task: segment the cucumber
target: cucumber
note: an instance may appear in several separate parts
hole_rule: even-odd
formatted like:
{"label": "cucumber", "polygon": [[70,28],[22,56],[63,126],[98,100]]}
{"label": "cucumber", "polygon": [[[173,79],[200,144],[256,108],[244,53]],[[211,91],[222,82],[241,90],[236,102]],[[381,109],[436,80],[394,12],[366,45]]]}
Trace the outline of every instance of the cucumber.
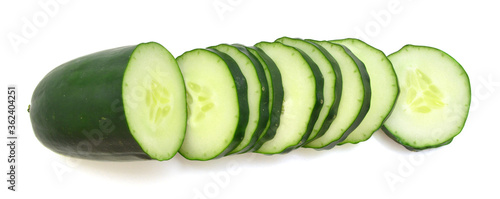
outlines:
{"label": "cucumber", "polygon": [[341,40],[333,40],[332,42],[344,45],[350,49],[365,65],[371,81],[371,105],[367,114],[359,126],[342,142],[339,144],[351,143],[355,144],[369,139],[373,133],[379,129],[390,114],[393,108],[399,93],[399,90],[397,77],[392,65],[383,52],[373,47],[358,39],[345,39]]}
{"label": "cucumber", "polygon": [[316,63],[322,74],[324,79],[323,93],[324,99],[320,113],[312,131],[306,142],[313,140],[314,138],[322,136],[330,126],[337,114],[339,104],[339,100],[342,90],[342,76],[337,61],[331,56],[323,48],[312,43],[301,39],[294,39],[286,37],[282,37],[276,41],[299,49],[303,51]]}
{"label": "cucumber", "polygon": [[450,143],[454,137],[458,135],[464,127],[468,114],[471,102],[471,91],[470,82],[467,74],[461,65],[452,57],[439,49],[423,46],[406,45],[398,51],[388,56],[388,57],[393,64],[400,82],[401,93],[394,110],[392,114],[385,123],[382,129],[387,135],[410,150],[420,150],[442,146]]}
{"label": "cucumber", "polygon": [[342,84],[342,93],[339,102],[338,114],[324,135],[316,138],[304,146],[305,148],[330,149],[345,139],[353,130],[357,128],[367,113],[370,106],[371,93],[370,86],[370,79],[363,63],[352,54],[349,49],[344,46],[324,41],[319,41],[309,40],[328,53],[324,55],[335,57],[339,65],[343,83]]}
{"label": "cucumber", "polygon": [[88,159],[118,161],[146,159],[166,160],[172,158],[176,154],[184,139],[187,117],[185,91],[182,75],[175,59],[164,47],[156,43],[152,42],[106,50],[78,58],[61,65],[50,72],[42,79],[35,89],[31,99],[30,112],[31,123],[35,134],[39,141],[48,148],[58,153],[69,156]]}
{"label": "cucumber", "polygon": [[269,118],[266,127],[264,131],[259,138],[250,151],[254,151],[258,149],[266,142],[274,137],[279,126],[284,94],[282,82],[281,73],[272,59],[260,49],[252,46],[253,47],[245,47],[249,52],[257,58],[263,67],[268,85],[269,96],[268,94]]}
{"label": "cucumber", "polygon": [[178,63],[184,77],[187,92],[188,114],[187,128],[185,139],[179,152],[185,158],[191,160],[207,160],[221,157],[227,154],[236,148],[244,137],[249,115],[246,79],[239,68],[237,64],[231,57],[226,54],[213,49],[197,49],[186,52],[177,58]]}
{"label": "cucumber", "polygon": [[278,43],[261,42],[255,45],[255,46],[263,50],[276,64],[281,74],[284,92],[283,102],[280,120],[280,124],[273,139],[267,141],[255,152],[266,154],[286,153],[302,145],[307,139],[312,131],[320,111],[323,98],[323,78],[317,66],[306,54],[295,48]]}
{"label": "cucumber", "polygon": [[48,73],[35,88],[28,110],[35,135],[42,144],[54,152],[67,156],[95,160],[120,161],[143,160],[169,160],[177,153],[190,160],[210,160],[232,154],[251,152],[266,154],[286,153],[299,147],[319,149],[328,149],[347,143],[358,143],[366,140],[379,129],[406,148],[415,151],[447,145],[461,132],[465,124],[471,104],[471,90],[469,78],[461,65],[449,55],[433,47],[408,45],[387,57],[383,52],[357,39],[349,39],[325,41],[306,40],[283,37],[273,42],[261,42],[251,47],[235,44],[222,44],[204,49],[195,49],[184,53],[176,59],[160,44],[152,42],[101,51],[78,58],[63,64]]}
{"label": "cucumber", "polygon": [[229,153],[242,153],[246,152],[252,148],[266,127],[269,117],[268,105],[269,99],[269,92],[265,72],[260,62],[250,53],[244,48],[238,48],[238,47],[225,44],[221,44],[210,48],[212,48],[227,54],[235,60],[246,79],[248,88],[248,96],[249,114],[248,125],[246,126],[245,135],[241,143]]}

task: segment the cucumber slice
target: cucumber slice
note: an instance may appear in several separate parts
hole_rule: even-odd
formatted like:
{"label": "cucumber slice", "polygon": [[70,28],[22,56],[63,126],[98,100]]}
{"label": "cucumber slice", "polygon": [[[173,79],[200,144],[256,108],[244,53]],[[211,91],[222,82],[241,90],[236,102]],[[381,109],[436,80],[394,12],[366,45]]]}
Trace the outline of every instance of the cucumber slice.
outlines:
{"label": "cucumber slice", "polygon": [[266,77],[262,66],[258,60],[245,49],[240,49],[234,46],[225,44],[221,44],[210,48],[212,48],[227,54],[235,60],[246,79],[248,88],[249,119],[245,132],[245,136],[241,142],[230,154],[235,153],[243,153],[251,149],[266,127],[269,118],[268,105],[269,95]]}
{"label": "cucumber slice", "polygon": [[326,55],[335,57],[339,65],[342,77],[342,88],[343,92],[339,100],[339,105],[338,114],[324,135],[316,138],[304,146],[308,148],[325,149],[333,148],[337,144],[345,139],[353,130],[357,128],[367,113],[370,106],[371,91],[370,88],[370,80],[364,64],[358,59],[344,46],[325,41],[317,41],[309,40],[325,50],[328,54]]}
{"label": "cucumber slice", "polygon": [[314,138],[322,136],[327,131],[337,114],[342,87],[342,76],[337,61],[331,56],[327,56],[328,53],[321,47],[319,47],[313,43],[300,39],[294,39],[286,37],[283,37],[275,41],[301,50],[307,54],[317,65],[323,75],[324,81],[323,93],[324,99],[318,118],[310,135],[306,142],[313,140]]}
{"label": "cucumber slice", "polygon": [[238,146],[244,136],[249,114],[247,98],[247,89],[246,80],[235,61],[228,55],[213,49],[196,49],[191,51],[186,52],[177,58],[179,65],[184,76],[187,93],[188,113],[187,129],[185,139],[179,152],[184,157],[191,160],[208,160],[224,156]]}
{"label": "cucumber slice", "polygon": [[164,47],[156,43],[152,42],[106,50],[78,58],[61,65],[46,75],[37,86],[33,94],[30,107],[30,117],[35,134],[41,143],[51,150],[64,155],[87,159],[121,161],[128,160],[147,159],[166,160],[172,158],[176,154],[184,139],[187,115],[184,83],[182,75],[175,59]]}
{"label": "cucumber slice", "polygon": [[155,159],[162,160],[166,160],[172,158],[177,152],[181,146],[185,135],[187,115],[185,89],[181,72],[174,57],[159,45],[154,43],[144,50],[139,46],[133,53],[124,74],[123,85],[123,99],[125,114],[129,121],[128,125],[132,134],[144,151]]}
{"label": "cucumber slice", "polygon": [[284,90],[284,95],[279,127],[276,131],[274,138],[264,143],[256,152],[267,154],[285,153],[302,145],[307,139],[311,133],[320,111],[321,107],[323,84],[323,78],[316,64],[304,53],[294,48],[278,43],[262,42],[254,45],[263,50],[276,64],[280,71]]}
{"label": "cucumber slice", "polygon": [[268,84],[269,97],[268,101],[269,111],[269,119],[265,129],[258,140],[250,151],[254,151],[258,149],[266,142],[274,137],[279,126],[284,94],[282,82],[281,73],[272,59],[260,49],[255,47],[245,47],[249,52],[257,58],[263,67],[266,77]]}
{"label": "cucumber slice", "polygon": [[406,45],[402,49],[388,56],[393,65],[400,81],[401,93],[394,110],[392,114],[385,123],[382,129],[387,135],[410,150],[419,150],[437,147],[444,145],[449,144],[455,136],[459,134],[463,128],[468,115],[471,101],[471,91],[469,79],[467,74],[461,65],[449,55],[442,51],[435,48],[423,46]]}
{"label": "cucumber slice", "polygon": [[349,143],[353,143],[353,144],[365,141],[370,138],[372,134],[380,128],[393,109],[396,100],[398,96],[399,90],[397,77],[392,65],[383,52],[373,47],[358,39],[345,39],[341,40],[333,40],[332,42],[344,45],[350,49],[365,65],[371,81],[371,105],[367,114],[360,125],[342,142],[339,144]]}

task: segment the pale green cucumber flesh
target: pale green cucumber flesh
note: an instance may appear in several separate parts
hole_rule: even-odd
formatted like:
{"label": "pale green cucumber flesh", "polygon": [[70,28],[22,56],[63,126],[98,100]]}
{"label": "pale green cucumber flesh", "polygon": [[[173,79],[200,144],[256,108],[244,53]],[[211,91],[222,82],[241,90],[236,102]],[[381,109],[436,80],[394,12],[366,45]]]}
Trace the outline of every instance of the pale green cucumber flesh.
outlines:
{"label": "pale green cucumber flesh", "polygon": [[283,102],[280,119],[280,124],[273,139],[264,143],[256,152],[260,153],[271,154],[286,152],[299,146],[307,139],[311,131],[315,121],[314,114],[318,115],[320,107],[316,88],[317,84],[315,75],[309,63],[297,49],[278,43],[274,43],[260,42],[256,46],[264,51],[276,64],[279,69],[281,74],[284,92]]}
{"label": "pale green cucumber flesh", "polygon": [[470,106],[471,100],[471,91],[469,79],[466,72],[459,63],[450,56],[442,51],[431,47],[407,45],[400,50],[390,55],[389,59],[393,63],[400,82],[401,93],[397,101],[394,111],[384,124],[383,131],[392,138],[410,150],[419,150],[437,147],[450,143],[453,138],[460,133],[465,124]]}
{"label": "pale green cucumber flesh", "polygon": [[252,46],[253,47],[245,47],[249,52],[256,57],[263,67],[266,77],[268,83],[269,91],[269,99],[268,103],[269,115],[268,123],[266,125],[265,129],[253,147],[250,151],[254,151],[258,149],[266,142],[274,137],[276,133],[277,128],[279,127],[282,107],[284,91],[283,88],[281,74],[275,63],[265,52],[260,49],[256,47]]}
{"label": "pale green cucumber flesh", "polygon": [[[282,37],[276,41],[299,49],[306,53],[318,66],[324,78],[323,97],[324,98],[318,119],[315,124],[312,132],[306,142],[310,141],[319,136],[323,135],[329,127],[337,113],[338,103],[334,103],[340,96],[341,89],[341,76],[334,69],[336,66],[338,69],[338,64],[333,57],[327,57],[322,51],[321,47],[316,46],[312,43],[301,39],[294,39],[286,37]],[[324,130],[320,132],[323,128]],[[340,78],[337,78],[338,75]]]}
{"label": "pale green cucumber flesh", "polygon": [[246,125],[248,121],[248,111],[246,83],[245,79],[235,62],[228,56],[215,50],[205,49],[196,49],[187,52],[177,58],[180,67],[184,77],[187,92],[188,116],[187,127],[185,139],[179,152],[184,157],[191,160],[208,160],[224,156],[235,148],[240,143],[243,138]]}
{"label": "pale green cucumber flesh", "polygon": [[176,154],[182,143],[185,135],[187,114],[186,111],[186,103],[185,90],[183,78],[175,59],[167,50],[160,45],[155,43],[140,44],[134,51],[131,56],[123,80],[123,101],[125,114],[131,133],[145,152],[154,159],[161,160],[166,160],[171,158]]}
{"label": "pale green cucumber flesh", "polygon": [[340,45],[331,43],[326,41],[317,41],[309,40],[324,48],[328,53],[336,59],[339,65],[342,77],[342,94],[339,100],[338,113],[336,117],[324,135],[316,138],[304,146],[308,148],[325,149],[331,148],[346,138],[353,130],[357,128],[365,116],[370,106],[370,80],[363,63],[358,60],[348,49]]}
{"label": "pale green cucumber flesh", "polygon": [[398,96],[399,90],[397,77],[392,65],[383,52],[373,47],[358,39],[343,39],[341,40],[333,40],[332,42],[344,45],[350,49],[354,55],[360,59],[364,63],[370,79],[371,85],[371,105],[367,114],[359,126],[340,144],[349,143],[358,143],[369,139],[373,133],[379,129],[390,114],[393,109],[396,100]]}
{"label": "pale green cucumber flesh", "polygon": [[[210,48],[215,49],[228,55],[236,61],[247,82],[248,88],[249,121],[246,127],[244,138],[238,146],[230,152],[230,154],[242,151],[248,151],[254,144],[260,136],[265,127],[261,124],[269,119],[268,115],[269,115],[267,107],[264,109],[260,108],[268,105],[262,103],[265,91],[267,94],[267,84],[263,70],[260,78],[257,72],[257,67],[262,67],[257,60],[251,60],[251,58],[243,52],[238,49],[237,47],[225,44],[221,44]],[[264,82],[261,84],[261,78]]]}

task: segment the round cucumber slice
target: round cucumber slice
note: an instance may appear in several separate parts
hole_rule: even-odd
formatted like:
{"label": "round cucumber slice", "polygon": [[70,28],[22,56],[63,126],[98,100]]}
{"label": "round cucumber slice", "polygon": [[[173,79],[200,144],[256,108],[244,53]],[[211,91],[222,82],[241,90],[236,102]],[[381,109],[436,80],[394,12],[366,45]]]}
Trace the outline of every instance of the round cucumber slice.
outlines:
{"label": "round cucumber slice", "polygon": [[342,83],[342,77],[340,71],[339,65],[335,59],[331,56],[329,56],[325,49],[320,46],[318,46],[312,42],[300,39],[296,39],[287,37],[283,37],[276,40],[276,41],[301,50],[309,56],[317,65],[324,79],[323,94],[323,100],[319,116],[309,137],[306,142],[306,143],[311,141],[318,137],[321,137],[329,128],[334,119],[337,115],[337,111],[339,106],[339,99],[341,95]]}
{"label": "round cucumber slice", "polygon": [[254,46],[261,49],[275,62],[281,74],[284,93],[279,126],[273,139],[266,141],[256,152],[264,154],[269,154],[286,153],[304,144],[312,131],[320,111],[323,98],[323,78],[316,64],[304,53],[292,47],[279,43],[260,42]]}
{"label": "round cucumber slice", "polygon": [[406,45],[398,51],[388,56],[394,67],[399,80],[401,92],[392,114],[385,123],[382,130],[390,137],[410,150],[419,150],[437,147],[444,145],[449,144],[455,136],[459,134],[464,126],[469,110],[471,99],[471,91],[469,79],[467,74],[461,65],[449,55],[439,49],[423,46]]}
{"label": "round cucumber slice", "polygon": [[326,41],[319,41],[309,40],[324,49],[333,57],[337,60],[342,77],[342,90],[347,92],[343,92],[338,100],[339,104],[337,112],[338,113],[324,135],[316,138],[304,146],[305,148],[326,149],[330,149],[332,148],[344,140],[358,127],[365,117],[370,107],[371,92],[370,87],[370,77],[369,77],[364,64],[346,47],[342,45],[333,43]]}
{"label": "round cucumber slice", "polygon": [[213,49],[197,49],[186,52],[177,58],[178,63],[184,76],[187,94],[188,113],[187,128],[185,138],[179,153],[186,158],[192,160],[207,160],[221,157],[227,154],[237,147],[244,137],[249,115],[247,97],[247,87],[246,80],[235,61],[231,57],[226,54]]}
{"label": "round cucumber slice", "polygon": [[246,127],[244,138],[238,146],[230,152],[230,154],[237,153],[243,153],[249,151],[254,145],[265,129],[269,118],[268,105],[267,103],[269,99],[267,81],[262,66],[259,61],[244,48],[234,46],[226,44],[221,44],[216,46],[210,47],[226,54],[233,58],[238,65],[247,82],[248,90],[249,121]]}
{"label": "round cucumber slice", "polygon": [[358,39],[344,39],[340,40],[333,40],[332,42],[344,45],[350,49],[353,54],[363,62],[370,78],[371,99],[369,111],[359,126],[342,142],[338,144],[350,143],[355,144],[369,139],[374,132],[381,128],[382,125],[391,113],[399,93],[398,82],[397,77],[392,65],[383,52]]}
{"label": "round cucumber slice", "polygon": [[140,44],[132,54],[123,78],[123,100],[125,113],[131,133],[145,152],[153,158],[159,160],[167,160],[173,157],[181,146],[185,135],[187,114],[186,111],[186,100],[184,83],[181,72],[175,59],[167,50],[157,43]]}

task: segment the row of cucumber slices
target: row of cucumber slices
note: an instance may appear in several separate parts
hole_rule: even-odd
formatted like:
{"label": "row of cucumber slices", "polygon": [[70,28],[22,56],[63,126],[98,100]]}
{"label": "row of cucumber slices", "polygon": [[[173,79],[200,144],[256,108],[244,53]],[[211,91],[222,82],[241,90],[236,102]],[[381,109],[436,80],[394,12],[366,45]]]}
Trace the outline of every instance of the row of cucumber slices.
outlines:
{"label": "row of cucumber slices", "polygon": [[[300,147],[319,149],[330,149],[335,146],[347,143],[358,143],[366,140],[379,129],[410,150],[419,150],[448,144],[463,128],[470,105],[470,84],[466,71],[450,56],[436,48],[408,45],[388,57],[381,51],[357,39],[347,39],[327,41],[307,40],[283,37],[273,42],[260,42],[253,46],[221,44],[216,46],[188,51],[175,59],[167,50],[157,43],[149,43],[103,51],[73,60],[55,69],[40,82],[33,95],[30,113],[35,134],[44,145],[60,154],[99,160],[170,159],[178,152],[189,160],[208,160],[232,154],[251,152],[266,154],[286,153]],[[65,106],[60,97],[82,105],[78,107]],[[102,129],[103,122],[115,128],[107,131]],[[118,108],[112,106],[115,101]]]}

